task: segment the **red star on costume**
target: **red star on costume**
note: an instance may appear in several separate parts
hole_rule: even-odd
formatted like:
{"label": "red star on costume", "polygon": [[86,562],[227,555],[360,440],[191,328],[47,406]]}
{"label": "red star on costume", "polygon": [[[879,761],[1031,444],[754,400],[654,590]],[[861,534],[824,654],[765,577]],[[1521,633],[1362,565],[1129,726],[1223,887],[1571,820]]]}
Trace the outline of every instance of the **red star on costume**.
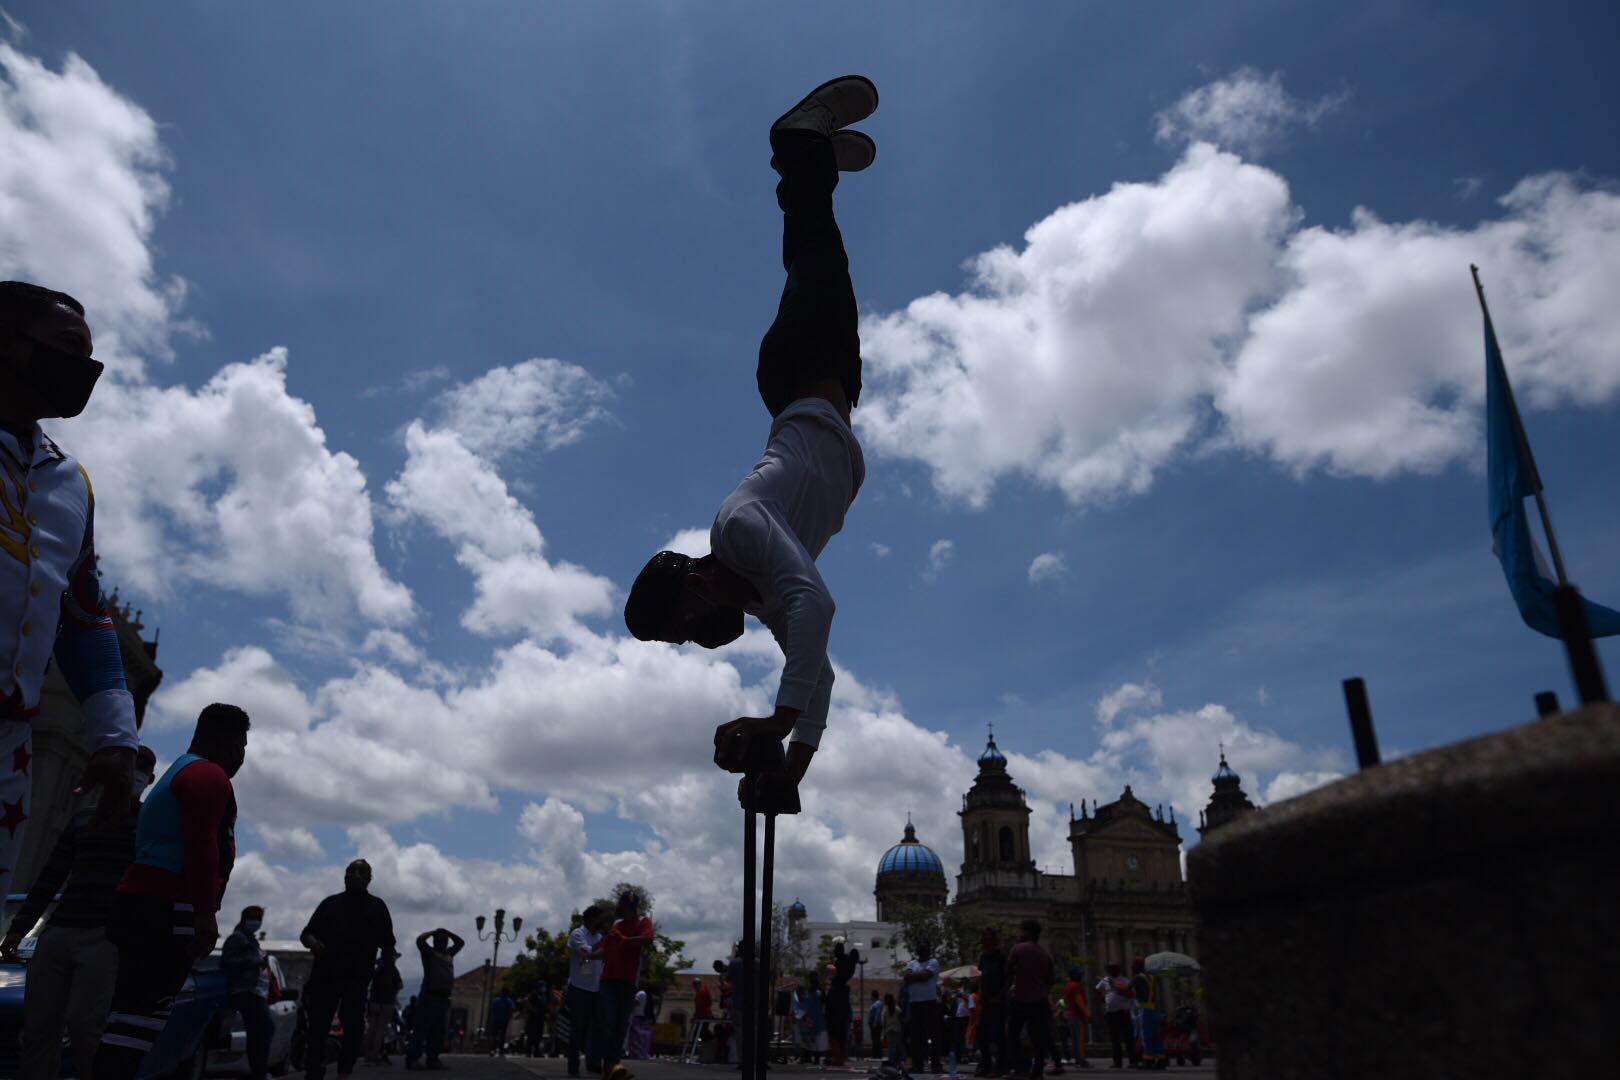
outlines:
{"label": "red star on costume", "polygon": [[26,746],[20,745],[13,750],[13,772],[27,773],[31,759],[31,755]]}
{"label": "red star on costume", "polygon": [[4,813],[0,817],[0,824],[6,827],[14,837],[16,829],[28,818],[23,809],[23,800],[19,799],[15,802],[5,802],[0,799],[0,806],[4,806]]}

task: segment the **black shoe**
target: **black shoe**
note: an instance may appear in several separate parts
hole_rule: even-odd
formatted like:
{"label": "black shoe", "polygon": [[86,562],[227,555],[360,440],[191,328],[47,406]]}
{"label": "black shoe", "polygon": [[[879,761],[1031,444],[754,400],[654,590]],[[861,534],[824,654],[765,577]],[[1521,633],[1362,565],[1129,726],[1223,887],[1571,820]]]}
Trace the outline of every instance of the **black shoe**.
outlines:
{"label": "black shoe", "polygon": [[[876,154],[875,142],[862,131],[845,130],[836,132],[830,138],[837,170],[841,172],[859,172],[867,168],[875,162]],[[778,158],[773,154],[769,166],[780,175],[783,175]]]}
{"label": "black shoe", "polygon": [[870,116],[878,106],[878,92],[871,80],[863,76],[852,75],[832,79],[819,86],[772,124],[772,132],[793,128],[808,129],[829,137],[835,132]]}

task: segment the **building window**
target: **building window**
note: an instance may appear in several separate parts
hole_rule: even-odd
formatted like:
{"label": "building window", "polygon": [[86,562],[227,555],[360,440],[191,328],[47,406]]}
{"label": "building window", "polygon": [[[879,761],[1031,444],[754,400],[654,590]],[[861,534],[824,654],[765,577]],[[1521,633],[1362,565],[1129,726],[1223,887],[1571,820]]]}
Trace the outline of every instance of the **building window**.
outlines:
{"label": "building window", "polygon": [[1004,863],[1011,863],[1016,861],[1015,845],[1013,832],[1010,827],[1003,826],[999,832],[999,859]]}
{"label": "building window", "polygon": [[882,940],[879,938],[872,938],[869,945],[874,949],[882,947]]}

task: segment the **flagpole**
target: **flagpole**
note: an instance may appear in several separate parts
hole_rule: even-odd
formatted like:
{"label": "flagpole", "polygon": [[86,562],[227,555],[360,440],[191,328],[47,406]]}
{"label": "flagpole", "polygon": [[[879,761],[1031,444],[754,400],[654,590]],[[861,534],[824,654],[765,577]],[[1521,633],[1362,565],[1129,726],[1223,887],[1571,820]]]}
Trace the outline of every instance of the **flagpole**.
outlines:
{"label": "flagpole", "polygon": [[1487,334],[1502,367],[1502,384],[1519,448],[1530,470],[1536,504],[1547,540],[1558,586],[1569,585],[1543,493],[1543,485],[1533,457],[1505,368],[1505,363],[1488,308],[1477,265],[1470,264],[1470,269],[1483,315]]}

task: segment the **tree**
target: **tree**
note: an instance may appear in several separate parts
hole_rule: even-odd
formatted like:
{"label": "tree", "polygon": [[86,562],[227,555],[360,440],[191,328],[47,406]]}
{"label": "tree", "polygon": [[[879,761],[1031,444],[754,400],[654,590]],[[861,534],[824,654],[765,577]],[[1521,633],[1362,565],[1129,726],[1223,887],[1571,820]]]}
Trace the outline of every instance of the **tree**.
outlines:
{"label": "tree", "polygon": [[1004,947],[1016,940],[1009,928],[980,916],[963,913],[953,906],[937,907],[915,904],[903,904],[894,911],[892,920],[900,925],[901,940],[912,955],[916,955],[925,940],[932,948],[932,954],[943,969],[974,963],[979,955],[982,932],[988,926],[995,926]]}

